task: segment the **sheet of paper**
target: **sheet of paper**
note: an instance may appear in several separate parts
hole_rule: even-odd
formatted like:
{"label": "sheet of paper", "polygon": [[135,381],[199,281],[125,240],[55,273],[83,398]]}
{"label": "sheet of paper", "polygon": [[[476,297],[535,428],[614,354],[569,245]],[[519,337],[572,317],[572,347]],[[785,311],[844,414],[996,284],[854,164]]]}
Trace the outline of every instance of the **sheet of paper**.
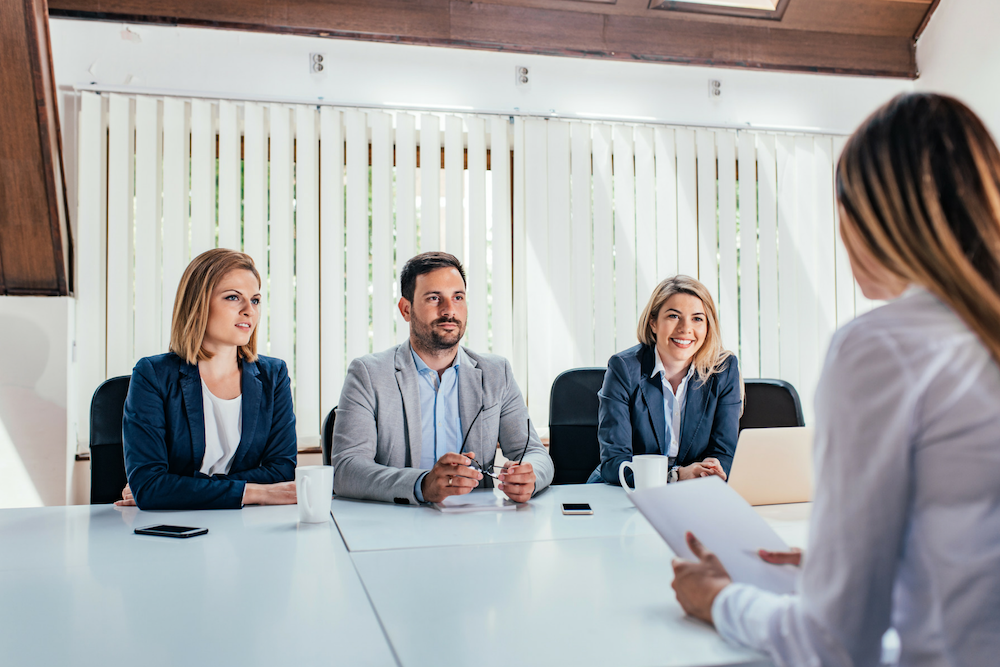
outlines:
{"label": "sheet of paper", "polygon": [[685,559],[696,560],[686,544],[685,535],[689,530],[711,551],[717,555],[734,582],[745,583],[780,594],[787,594],[795,591],[798,568],[790,565],[772,565],[761,560],[757,552],[761,548],[769,550],[788,550],[787,544],[746,501],[718,477],[712,476],[636,492],[630,495],[631,500],[677,555]]}
{"label": "sheet of paper", "polygon": [[516,504],[501,493],[493,489],[485,489],[470,492],[464,495],[448,496],[441,502],[433,504],[437,509],[445,513],[459,513],[516,510]]}

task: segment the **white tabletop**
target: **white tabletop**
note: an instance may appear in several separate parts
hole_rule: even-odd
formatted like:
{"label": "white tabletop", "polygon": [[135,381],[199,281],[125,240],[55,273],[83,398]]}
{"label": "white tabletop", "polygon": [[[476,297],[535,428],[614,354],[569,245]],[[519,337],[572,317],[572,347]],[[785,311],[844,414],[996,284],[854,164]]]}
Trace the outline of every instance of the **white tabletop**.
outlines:
{"label": "white tabletop", "polygon": [[[759,654],[729,646],[710,628],[684,616],[670,587],[672,553],[618,486],[553,486],[516,511],[445,515],[434,509],[334,499],[331,506],[338,524],[297,524],[297,507],[249,507],[240,511],[152,512],[97,506],[0,511],[0,660],[5,665],[183,665],[192,663],[238,665],[510,665],[727,665],[766,664]],[[758,511],[792,546],[806,546],[809,505],[760,507]],[[158,523],[207,527],[209,534],[184,540],[133,535],[133,528]],[[563,516],[562,502],[589,502],[594,516]]]}
{"label": "white tabletop", "polygon": [[[444,514],[429,506],[409,506],[335,498],[331,506],[335,520],[351,552],[372,550],[503,543],[596,537],[616,537],[633,535],[655,535],[653,528],[639,513],[621,488],[602,484],[560,485],[550,487],[513,511],[460,514]],[[561,514],[561,503],[590,503],[594,515],[568,516]]]}
{"label": "white tabletop", "polygon": [[[184,664],[253,665],[396,665],[394,658],[352,562],[333,524],[297,524],[297,507],[250,507],[239,511],[147,512],[103,506],[0,510],[0,662],[6,665],[180,665]],[[207,535],[182,539],[134,535],[133,528],[159,523],[210,528]]]}
{"label": "white tabletop", "polygon": [[684,616],[671,587],[673,554],[658,535],[624,536],[416,549],[355,552],[353,558],[402,665],[408,666],[612,665],[767,665],[760,654],[726,644],[711,627]]}

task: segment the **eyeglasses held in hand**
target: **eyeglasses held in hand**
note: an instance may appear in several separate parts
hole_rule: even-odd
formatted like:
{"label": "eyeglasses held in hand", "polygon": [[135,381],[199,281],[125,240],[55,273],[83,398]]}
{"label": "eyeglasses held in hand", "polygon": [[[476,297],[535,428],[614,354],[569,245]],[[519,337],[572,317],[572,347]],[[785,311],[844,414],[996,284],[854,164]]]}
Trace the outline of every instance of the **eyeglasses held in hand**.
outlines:
{"label": "eyeglasses held in hand", "polygon": [[[499,472],[495,470],[494,466],[492,462],[487,466],[483,466],[483,464],[474,458],[470,458],[471,462],[470,467],[499,481]],[[471,423],[460,448],[459,454],[462,455],[467,441],[472,431],[472,427],[482,412],[485,406],[481,406],[479,410]],[[530,437],[531,429],[529,416],[527,423],[527,433],[525,445],[521,452],[517,465],[521,465],[523,458],[530,443]]]}

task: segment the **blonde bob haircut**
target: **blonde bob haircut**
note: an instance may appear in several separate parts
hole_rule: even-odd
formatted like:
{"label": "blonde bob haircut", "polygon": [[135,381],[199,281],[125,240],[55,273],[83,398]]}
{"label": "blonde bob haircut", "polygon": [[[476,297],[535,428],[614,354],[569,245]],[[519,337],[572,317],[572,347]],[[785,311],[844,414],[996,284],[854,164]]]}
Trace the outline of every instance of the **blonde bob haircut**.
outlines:
{"label": "blonde bob haircut", "polygon": [[[246,254],[223,248],[217,248],[200,254],[189,264],[183,274],[178,287],[173,310],[169,350],[192,365],[211,358],[212,354],[202,347],[207,329],[211,297],[221,280],[233,270],[246,270],[252,272],[260,285],[260,276],[251,257]],[[253,362],[257,360],[257,329],[255,328],[247,344],[239,347],[238,354],[244,361]]]}
{"label": "blonde bob haircut", "polygon": [[731,352],[723,349],[717,311],[711,295],[706,287],[700,281],[685,275],[677,275],[661,281],[654,290],[642,313],[637,328],[638,341],[655,349],[656,338],[651,325],[656,321],[663,306],[668,299],[677,294],[687,294],[702,300],[707,322],[707,335],[701,347],[696,353],[692,362],[699,379],[703,385],[714,374],[725,370],[729,358],[735,355]]}
{"label": "blonde bob haircut", "polygon": [[949,307],[978,336],[996,363],[1000,364],[1000,152],[982,121],[966,106],[954,98],[928,93],[900,94],[869,117],[846,143],[836,173],[837,194],[841,209],[840,228],[845,247],[855,255],[865,252],[887,271],[906,282],[924,287]]}

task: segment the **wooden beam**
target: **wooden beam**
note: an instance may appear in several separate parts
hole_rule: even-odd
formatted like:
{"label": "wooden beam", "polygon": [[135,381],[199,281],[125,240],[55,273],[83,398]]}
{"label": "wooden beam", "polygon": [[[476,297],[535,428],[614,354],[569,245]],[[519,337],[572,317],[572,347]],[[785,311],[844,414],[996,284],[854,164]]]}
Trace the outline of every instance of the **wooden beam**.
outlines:
{"label": "wooden beam", "polygon": [[19,295],[68,295],[70,291],[70,241],[67,220],[67,204],[61,157],[62,153],[45,0],[8,0],[0,4],[0,88],[4,92],[4,102],[0,107],[0,126],[3,130],[0,142],[0,294]]}
{"label": "wooden beam", "polygon": [[[790,3],[783,21],[715,16],[645,9],[626,3],[615,4],[530,0],[203,0],[50,0],[50,15],[64,17],[272,32],[374,41],[576,57],[674,63],[755,69],[916,78],[916,63],[912,32],[926,5],[919,3],[888,3],[883,0],[848,0],[857,15],[858,32],[846,32],[843,24],[834,32],[803,19],[804,4],[829,5],[828,0],[798,0]],[[872,33],[875,15],[879,24],[896,15],[900,24],[889,34]]]}

